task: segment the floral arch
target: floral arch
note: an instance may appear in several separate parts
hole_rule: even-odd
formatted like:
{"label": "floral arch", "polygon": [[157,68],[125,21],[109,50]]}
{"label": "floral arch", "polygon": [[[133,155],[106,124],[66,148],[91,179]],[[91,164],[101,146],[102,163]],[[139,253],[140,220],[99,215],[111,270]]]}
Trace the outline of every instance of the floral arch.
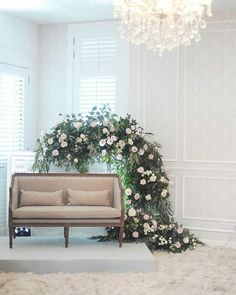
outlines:
{"label": "floral arch", "polygon": [[[162,158],[159,152],[160,146],[157,142],[153,141],[151,134],[144,131],[130,115],[123,117],[119,117],[115,114],[112,114],[109,107],[105,106],[99,109],[95,107],[88,114],[84,119],[81,115],[69,115],[63,120],[52,128],[39,139],[36,149],[35,163],[33,169],[40,172],[48,172],[51,164],[69,169],[73,168],[80,172],[86,172],[90,163],[98,162],[106,163],[113,168],[121,177],[123,185],[125,188],[125,200],[126,220],[125,225],[124,240],[129,241],[145,241],[151,249],[163,249],[175,252],[180,252],[189,248],[193,248],[200,241],[191,234],[189,230],[180,226],[174,221],[171,206],[168,187],[171,183],[166,172],[162,162]],[[111,227],[106,229],[107,235],[99,238],[103,240],[117,238],[118,232],[116,228]]]}

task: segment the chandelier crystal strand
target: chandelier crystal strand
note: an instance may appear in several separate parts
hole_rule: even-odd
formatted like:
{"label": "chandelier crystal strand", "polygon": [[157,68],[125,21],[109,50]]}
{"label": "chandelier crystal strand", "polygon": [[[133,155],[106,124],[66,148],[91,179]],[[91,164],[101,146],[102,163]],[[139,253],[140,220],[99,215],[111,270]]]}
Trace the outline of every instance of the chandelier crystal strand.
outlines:
{"label": "chandelier crystal strand", "polygon": [[190,45],[192,40],[199,41],[200,39],[200,31],[206,27],[206,22],[204,19],[205,16],[212,16],[211,10],[212,0],[116,0],[115,11],[115,17],[121,19],[121,24],[120,28],[122,37],[126,37],[132,43],[136,45],[143,44],[150,50],[159,51],[160,56],[164,50],[171,50],[181,45]]}

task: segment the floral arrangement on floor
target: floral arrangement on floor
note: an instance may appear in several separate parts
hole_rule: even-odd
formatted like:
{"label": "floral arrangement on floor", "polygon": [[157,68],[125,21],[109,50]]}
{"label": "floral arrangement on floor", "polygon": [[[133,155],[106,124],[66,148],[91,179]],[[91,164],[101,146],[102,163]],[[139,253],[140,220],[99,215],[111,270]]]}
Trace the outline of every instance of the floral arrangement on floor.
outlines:
{"label": "floral arrangement on floor", "polygon": [[[151,134],[144,131],[130,115],[123,117],[119,117],[111,112],[108,106],[104,106],[99,109],[95,107],[84,118],[81,114],[75,115],[69,115],[46,133],[42,135],[37,144],[36,151],[35,162],[33,166],[34,171],[44,172],[48,172],[51,164],[69,169],[73,168],[82,173],[87,172],[90,164],[97,162],[107,163],[111,167],[121,176],[122,182],[125,189],[125,206],[126,214],[124,238],[125,241],[145,241],[152,251],[159,248],[175,252],[194,248],[195,244],[201,242],[189,232],[189,230],[179,225],[174,221],[169,198],[169,192],[168,187],[171,183],[164,168],[161,155],[159,154],[160,145],[153,140]],[[106,236],[98,237],[102,240],[113,239],[118,238],[118,229],[112,227],[108,227]]]}

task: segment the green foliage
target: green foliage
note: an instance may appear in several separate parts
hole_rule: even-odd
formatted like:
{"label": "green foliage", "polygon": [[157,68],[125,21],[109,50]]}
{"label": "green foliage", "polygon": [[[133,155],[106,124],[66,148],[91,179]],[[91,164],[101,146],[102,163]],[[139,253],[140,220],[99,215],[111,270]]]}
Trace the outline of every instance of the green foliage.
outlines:
{"label": "green foliage", "polygon": [[[84,118],[79,114],[68,115],[46,133],[41,136],[37,143],[35,161],[33,169],[39,172],[49,172],[50,165],[54,165],[58,167],[73,168],[79,172],[83,173],[88,171],[88,166],[96,161],[106,163],[120,175],[125,189],[125,202],[126,218],[124,239],[127,241],[145,241],[151,249],[156,249],[160,248],[176,252],[180,252],[189,248],[193,248],[195,244],[200,242],[186,229],[174,222],[172,213],[168,187],[171,183],[165,170],[162,162],[162,158],[159,152],[160,145],[154,141],[150,133],[146,133],[138,126],[137,122],[128,115],[125,117],[119,117],[115,114],[112,114],[109,107],[105,106],[99,109],[94,107],[90,113]],[[107,228],[107,235],[100,240],[113,239],[118,237],[118,232],[116,228]]]}

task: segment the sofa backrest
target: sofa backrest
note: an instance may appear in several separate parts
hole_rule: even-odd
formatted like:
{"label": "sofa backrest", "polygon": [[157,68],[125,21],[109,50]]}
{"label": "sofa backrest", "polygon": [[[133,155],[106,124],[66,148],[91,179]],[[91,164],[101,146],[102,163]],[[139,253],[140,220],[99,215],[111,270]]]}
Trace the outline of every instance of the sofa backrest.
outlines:
{"label": "sofa backrest", "polygon": [[118,176],[115,174],[95,174],[57,173],[17,173],[12,176],[12,204],[11,204],[14,209],[18,207],[19,201],[20,192],[22,189],[27,191],[31,191],[50,192],[70,188],[74,190],[87,191],[109,190],[111,194],[111,205],[118,205],[119,201],[114,199],[114,186],[115,188],[115,194],[121,193],[120,190]]}

